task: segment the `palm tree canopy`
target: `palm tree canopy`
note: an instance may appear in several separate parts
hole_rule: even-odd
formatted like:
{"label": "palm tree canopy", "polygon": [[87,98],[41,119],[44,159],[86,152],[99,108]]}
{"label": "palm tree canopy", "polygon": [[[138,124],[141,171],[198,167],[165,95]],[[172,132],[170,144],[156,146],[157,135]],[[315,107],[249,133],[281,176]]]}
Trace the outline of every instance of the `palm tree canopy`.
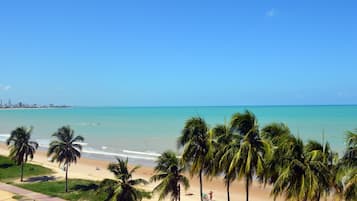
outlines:
{"label": "palm tree canopy", "polygon": [[28,158],[33,159],[34,154],[39,145],[38,144],[37,142],[33,141],[30,140],[32,131],[33,129],[32,127],[28,129],[25,127],[19,127],[17,128],[11,132],[10,136],[5,143],[9,146],[10,150],[10,154],[9,155],[11,159],[15,161],[17,165],[21,165],[23,163],[27,162]]}
{"label": "palm tree canopy", "polygon": [[240,135],[233,134],[228,126],[219,126],[212,130],[218,134],[216,134],[217,138],[217,142],[215,155],[215,159],[218,163],[217,162],[215,173],[218,174],[223,172],[224,174],[225,184],[227,185],[235,180],[237,176],[236,171],[233,171],[229,172],[230,165],[233,158],[238,151],[240,147],[240,143],[242,139],[242,136]]}
{"label": "palm tree canopy", "polygon": [[48,151],[48,156],[52,156],[52,161],[56,161],[57,162],[61,165],[63,163],[68,165],[74,162],[75,163],[77,162],[77,158],[80,158],[81,156],[82,145],[79,143],[84,141],[84,139],[81,135],[75,136],[74,134],[74,130],[72,130],[69,126],[66,126],[59,128],[57,132],[51,136],[56,137],[56,140],[52,141],[50,144]]}
{"label": "palm tree canopy", "polygon": [[238,171],[238,178],[246,177],[251,181],[254,174],[259,175],[263,173],[265,166],[265,159],[270,152],[270,145],[259,137],[259,133],[251,129],[243,138],[240,144],[239,148],[233,157],[229,168],[229,172]]}
{"label": "palm tree canopy", "polygon": [[[302,140],[291,135],[280,148],[283,150],[278,153],[281,153],[280,160],[281,167],[279,171],[279,175],[274,183],[273,188],[271,193],[276,197],[279,195],[285,195],[287,200],[316,200],[324,191],[328,191],[330,178],[328,166],[322,161],[322,153],[317,151],[322,149],[323,146],[311,140],[305,147]],[[318,154],[314,153],[318,152]]]}
{"label": "palm tree canopy", "polygon": [[237,132],[242,135],[245,135],[253,129],[257,127],[257,120],[254,114],[251,112],[247,110],[243,113],[236,113],[232,116],[230,124],[233,132]]}
{"label": "palm tree canopy", "polygon": [[187,121],[181,135],[178,140],[179,147],[183,147],[182,159],[186,164],[190,165],[190,171],[191,175],[200,172],[201,170],[210,171],[206,167],[211,164],[206,164],[212,162],[213,155],[212,142],[211,144],[213,135],[208,132],[208,128],[206,122],[202,118],[198,117],[193,117]]}
{"label": "palm tree canopy", "polygon": [[357,129],[356,132],[354,132],[348,131],[346,135],[346,149],[345,153],[343,157],[343,162],[347,165],[351,167],[357,167]]}
{"label": "palm tree canopy", "polygon": [[345,179],[345,189],[343,195],[346,201],[353,201],[357,200],[357,168],[350,168],[347,172]]}
{"label": "palm tree canopy", "polygon": [[149,198],[151,194],[143,190],[137,188],[136,186],[141,185],[145,185],[149,183],[143,179],[133,179],[133,175],[140,166],[135,166],[133,169],[129,170],[128,165],[128,159],[124,160],[117,158],[117,163],[113,163],[109,164],[108,169],[116,176],[116,180],[107,179],[102,181],[100,185],[100,190],[103,190],[109,194],[107,200],[124,201],[139,201],[145,198]]}
{"label": "palm tree canopy", "polygon": [[233,157],[229,170],[231,172],[238,169],[238,177],[240,178],[244,176],[249,177],[250,180],[255,173],[261,173],[264,168],[264,159],[270,152],[270,147],[269,143],[262,139],[260,135],[257,121],[255,115],[249,111],[245,111],[244,113],[237,113],[232,116],[231,123],[232,130],[239,133],[242,137],[239,144],[239,148]]}
{"label": "palm tree canopy", "polygon": [[194,117],[192,118],[187,120],[185,124],[184,128],[182,131],[182,133],[178,140],[178,146],[181,147],[190,142],[193,138],[197,140],[197,141],[200,140],[204,141],[205,140],[207,136],[208,128],[206,122],[200,117]]}
{"label": "palm tree canopy", "polygon": [[163,200],[167,195],[171,194],[171,201],[177,200],[179,196],[180,192],[178,188],[179,183],[187,190],[189,186],[189,180],[183,175],[184,167],[180,166],[179,160],[174,152],[170,151],[165,151],[162,155],[158,157],[157,164],[155,168],[155,175],[152,176],[150,180],[155,182],[158,181],[162,181],[154,188],[153,192],[158,192],[160,195],[158,200]]}
{"label": "palm tree canopy", "polygon": [[267,125],[263,128],[261,133],[262,137],[263,138],[271,141],[273,145],[277,146],[281,141],[282,140],[287,137],[291,134],[289,127],[286,124],[282,123],[272,123]]}

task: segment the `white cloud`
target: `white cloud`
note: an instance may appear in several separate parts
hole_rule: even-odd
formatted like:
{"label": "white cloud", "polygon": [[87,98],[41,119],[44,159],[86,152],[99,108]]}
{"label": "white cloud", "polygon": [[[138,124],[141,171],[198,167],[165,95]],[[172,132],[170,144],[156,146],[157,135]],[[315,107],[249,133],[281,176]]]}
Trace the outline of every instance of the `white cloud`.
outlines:
{"label": "white cloud", "polygon": [[270,10],[266,12],[266,16],[271,17],[275,16],[276,14],[276,10],[274,8],[270,9]]}
{"label": "white cloud", "polygon": [[11,89],[11,86],[10,85],[6,85],[0,84],[0,91],[7,91]]}

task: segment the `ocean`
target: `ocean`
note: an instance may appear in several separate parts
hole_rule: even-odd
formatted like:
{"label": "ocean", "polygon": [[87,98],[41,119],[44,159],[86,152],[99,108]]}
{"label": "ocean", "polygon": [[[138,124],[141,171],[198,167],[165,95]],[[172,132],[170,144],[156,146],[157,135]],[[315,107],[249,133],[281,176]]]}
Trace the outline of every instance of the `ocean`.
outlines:
{"label": "ocean", "polygon": [[0,141],[5,141],[12,130],[18,126],[34,126],[33,139],[39,142],[41,148],[46,148],[51,140],[51,135],[60,127],[64,125],[70,125],[76,133],[85,137],[84,154],[89,157],[112,160],[114,156],[127,157],[131,160],[141,163],[152,163],[160,153],[168,149],[177,150],[176,141],[187,119],[194,116],[199,116],[204,118],[210,127],[229,121],[232,115],[237,112],[242,112],[247,109],[253,112],[257,117],[260,128],[272,122],[282,122],[288,125],[293,133],[305,140],[316,140],[321,142],[323,137],[331,144],[332,148],[341,153],[344,148],[345,131],[357,129],[357,106],[242,106],[220,107],[79,107],[56,109],[30,109],[0,110]]}

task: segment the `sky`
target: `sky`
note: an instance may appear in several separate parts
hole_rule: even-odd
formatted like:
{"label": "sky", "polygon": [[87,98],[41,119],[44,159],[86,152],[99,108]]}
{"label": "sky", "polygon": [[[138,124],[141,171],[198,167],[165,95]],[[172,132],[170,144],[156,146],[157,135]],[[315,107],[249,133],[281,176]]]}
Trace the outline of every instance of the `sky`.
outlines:
{"label": "sky", "polygon": [[273,0],[219,1],[178,0],[82,1],[65,0],[61,1],[13,1],[0,1],[0,99],[42,104],[64,104],[82,106],[191,106],[264,105],[357,104],[357,1],[351,0],[342,1],[328,0],[287,0],[277,1]]}

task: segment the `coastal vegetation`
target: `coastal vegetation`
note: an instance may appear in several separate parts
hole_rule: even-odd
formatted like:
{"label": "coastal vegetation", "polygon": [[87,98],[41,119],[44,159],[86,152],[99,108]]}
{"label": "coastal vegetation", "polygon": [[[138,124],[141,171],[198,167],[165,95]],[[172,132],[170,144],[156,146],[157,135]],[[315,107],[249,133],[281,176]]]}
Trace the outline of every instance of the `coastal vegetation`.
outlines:
{"label": "coastal vegetation", "polygon": [[108,179],[103,180],[100,184],[100,188],[99,192],[106,192],[107,196],[106,200],[127,201],[140,201],[144,198],[151,198],[151,193],[137,187],[137,186],[141,185],[145,185],[149,182],[141,178],[133,179],[133,175],[140,166],[136,166],[129,170],[128,165],[128,159],[124,160],[117,158],[117,163],[113,163],[109,164],[108,169],[111,172],[115,175],[116,180]]}
{"label": "coastal vegetation", "polygon": [[[8,182],[14,179],[19,178],[19,167],[14,161],[7,157],[3,156],[0,155],[0,181]],[[43,175],[51,174],[53,173],[50,169],[43,167],[42,166],[28,163],[25,163],[23,167],[23,172],[26,177],[29,177]]]}
{"label": "coastal vegetation", "polygon": [[212,170],[211,165],[214,154],[213,153],[213,148],[211,143],[211,138],[208,127],[206,123],[202,118],[198,117],[194,117],[186,121],[184,128],[181,135],[178,140],[178,148],[183,147],[182,162],[186,164],[192,177],[192,175],[198,174],[200,185],[200,195],[201,201],[203,201],[203,182],[202,184],[204,174],[209,176]]}
{"label": "coastal vegetation", "polygon": [[98,193],[97,190],[99,187],[100,182],[80,179],[69,179],[68,192],[64,194],[63,186],[65,185],[65,181],[63,180],[54,181],[40,182],[27,183],[15,184],[18,186],[26,189],[45,194],[50,196],[62,198],[66,200],[73,201],[83,200],[92,201],[105,200],[108,194],[104,193]]}
{"label": "coastal vegetation", "polygon": [[181,195],[181,187],[182,185],[186,191],[189,187],[189,182],[188,178],[186,178],[184,174],[185,168],[181,165],[179,160],[175,152],[171,151],[165,151],[162,155],[158,157],[157,164],[154,170],[156,174],[151,177],[150,181],[155,182],[160,182],[153,190],[154,193],[159,193],[159,201],[162,200],[170,194],[171,201],[180,201]]}
{"label": "coastal vegetation", "polygon": [[9,148],[10,152],[9,156],[15,163],[21,167],[20,169],[21,171],[20,181],[23,182],[24,165],[28,160],[29,159],[33,159],[35,152],[38,147],[38,143],[34,141],[31,141],[31,133],[33,128],[19,127],[17,128],[11,132],[10,136],[7,140],[6,143]]}
{"label": "coastal vegetation", "polygon": [[[289,201],[318,201],[330,198],[339,201],[352,201],[357,200],[357,131],[347,131],[346,136],[346,147],[341,156],[336,152],[332,150],[328,142],[321,142],[310,140],[304,141],[292,133],[287,125],[280,123],[271,123],[261,128],[256,117],[251,111],[233,114],[229,122],[210,128],[202,117],[192,117],[186,121],[181,134],[178,139],[179,154],[168,150],[158,157],[151,181],[157,183],[152,192],[147,192],[141,188],[148,183],[144,179],[132,177],[139,166],[128,169],[128,160],[117,158],[117,162],[109,165],[108,170],[114,174],[116,179],[106,179],[100,182],[71,179],[68,187],[67,171],[70,164],[75,163],[81,154],[83,137],[74,135],[74,131],[69,127],[62,127],[53,135],[57,139],[51,143],[48,153],[52,160],[64,165],[66,172],[65,181],[52,181],[22,184],[16,184],[28,189],[71,200],[94,200],[139,201],[157,194],[159,201],[169,196],[171,201],[180,201],[181,188],[189,188],[189,181],[184,174],[187,170],[191,176],[197,176],[199,180],[201,201],[205,201],[208,199],[204,193],[203,177],[223,179],[226,186],[227,200],[230,201],[230,184],[235,181],[243,181],[245,184],[246,200],[249,201],[249,189],[253,181],[272,186],[270,194],[274,199],[281,197]],[[22,127],[9,138],[10,157],[13,161],[12,164],[23,165],[27,174],[27,167],[40,168],[30,164],[24,164],[27,160],[26,153],[31,159],[37,146],[29,140],[31,131]],[[2,167],[9,162],[7,158],[0,157],[0,179],[10,178],[14,177],[14,165],[10,171]],[[39,170],[25,176],[50,173],[45,170]],[[30,151],[22,152],[24,146],[28,150],[28,144],[32,144]],[[27,136],[27,140],[20,140],[22,135]],[[66,186],[65,191],[70,193],[63,193],[62,185]],[[7,171],[13,172],[3,174]]]}
{"label": "coastal vegetation", "polygon": [[56,138],[56,140],[52,141],[48,149],[48,152],[47,156],[52,157],[52,162],[55,161],[59,163],[59,165],[63,165],[63,167],[65,171],[65,192],[68,192],[68,173],[69,167],[71,163],[76,163],[78,158],[82,157],[81,156],[82,145],[78,143],[82,141],[83,143],[84,139],[81,135],[75,136],[74,134],[74,130],[72,130],[69,126],[66,126],[59,128],[52,136]]}

